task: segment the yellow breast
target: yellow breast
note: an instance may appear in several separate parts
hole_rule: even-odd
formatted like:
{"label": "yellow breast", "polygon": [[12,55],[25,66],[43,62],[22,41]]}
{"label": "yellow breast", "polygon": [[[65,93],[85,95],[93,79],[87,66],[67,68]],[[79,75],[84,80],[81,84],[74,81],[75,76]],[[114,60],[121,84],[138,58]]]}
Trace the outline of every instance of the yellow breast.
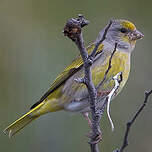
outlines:
{"label": "yellow breast", "polygon": [[[113,88],[114,82],[112,79],[112,77],[116,75],[117,73],[122,72],[123,77],[123,81],[121,83],[119,91],[119,93],[121,89],[122,89],[126,82],[128,78],[130,70],[130,53],[126,52],[124,52],[117,50],[114,55],[112,59],[111,66],[111,68],[108,73],[107,78],[104,84],[100,89],[103,90],[111,90]],[[101,80],[102,80],[107,69],[109,64],[109,60],[110,56],[108,56],[104,63],[99,64],[95,65],[95,66],[92,71],[93,75],[92,74],[94,84],[97,86]]]}

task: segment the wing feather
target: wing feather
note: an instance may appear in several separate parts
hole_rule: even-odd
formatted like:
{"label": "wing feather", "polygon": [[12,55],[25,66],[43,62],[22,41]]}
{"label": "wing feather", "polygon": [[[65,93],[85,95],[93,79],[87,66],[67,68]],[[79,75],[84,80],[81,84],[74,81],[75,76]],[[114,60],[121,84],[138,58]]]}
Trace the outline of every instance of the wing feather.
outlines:
{"label": "wing feather", "polygon": [[[55,90],[66,81],[69,77],[75,73],[80,70],[83,65],[83,61],[80,55],[76,57],[69,66],[66,67],[62,73],[58,75],[58,76],[54,81],[50,87],[50,89],[41,97],[39,101],[34,104],[31,108],[32,109],[42,102],[43,101]],[[93,50],[95,45],[93,42],[91,45],[87,47],[88,54],[90,54]],[[97,54],[101,53],[103,48],[103,44],[100,44],[96,53]]]}

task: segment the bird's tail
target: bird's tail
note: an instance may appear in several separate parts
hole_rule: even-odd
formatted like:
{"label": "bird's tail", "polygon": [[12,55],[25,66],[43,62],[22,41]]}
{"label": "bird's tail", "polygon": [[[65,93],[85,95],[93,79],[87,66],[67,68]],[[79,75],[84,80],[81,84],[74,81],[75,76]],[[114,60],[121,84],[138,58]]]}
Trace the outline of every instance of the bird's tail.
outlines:
{"label": "bird's tail", "polygon": [[4,131],[5,134],[9,135],[9,139],[10,138],[14,135],[20,130],[26,126],[28,124],[40,116],[37,112],[44,104],[44,102],[41,103],[37,106],[24,115],[13,123],[7,127]]}

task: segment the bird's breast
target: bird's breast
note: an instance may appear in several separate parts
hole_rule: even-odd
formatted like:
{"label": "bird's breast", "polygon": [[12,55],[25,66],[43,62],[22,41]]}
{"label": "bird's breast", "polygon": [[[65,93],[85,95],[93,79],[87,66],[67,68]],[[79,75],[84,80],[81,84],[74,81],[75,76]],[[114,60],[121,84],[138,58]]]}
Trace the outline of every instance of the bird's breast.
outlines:
{"label": "bird's breast", "polygon": [[[112,58],[111,63],[111,67],[108,73],[105,81],[103,86],[101,86],[100,90],[110,90],[112,89],[114,85],[114,80],[113,82],[112,77],[116,75],[117,73],[122,72],[123,80],[120,86],[120,91],[125,84],[128,78],[130,70],[130,53],[126,52],[124,52],[117,50]],[[100,58],[97,60],[92,68],[92,75],[93,81],[96,86],[101,82],[104,77],[105,73],[107,70],[109,65],[109,61],[111,54],[109,54],[109,55],[105,57],[107,58],[103,60],[105,61],[100,60]]]}

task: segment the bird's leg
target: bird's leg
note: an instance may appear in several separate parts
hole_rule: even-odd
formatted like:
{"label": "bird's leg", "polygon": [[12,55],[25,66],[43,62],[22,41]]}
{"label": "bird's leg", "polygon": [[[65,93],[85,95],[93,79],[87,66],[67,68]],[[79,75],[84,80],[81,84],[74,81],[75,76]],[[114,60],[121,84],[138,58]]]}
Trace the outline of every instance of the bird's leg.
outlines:
{"label": "bird's leg", "polygon": [[91,129],[92,127],[92,123],[89,117],[89,112],[82,112],[83,117],[88,121],[88,124]]}
{"label": "bird's leg", "polygon": [[[82,114],[84,117],[88,122],[90,128],[92,129],[92,123],[89,117],[89,113],[87,112],[83,112]],[[102,140],[102,132],[100,132],[98,136],[93,138],[97,139],[93,142],[90,144],[95,144]],[[85,135],[89,138],[92,138],[93,134],[91,130],[90,132]]]}

